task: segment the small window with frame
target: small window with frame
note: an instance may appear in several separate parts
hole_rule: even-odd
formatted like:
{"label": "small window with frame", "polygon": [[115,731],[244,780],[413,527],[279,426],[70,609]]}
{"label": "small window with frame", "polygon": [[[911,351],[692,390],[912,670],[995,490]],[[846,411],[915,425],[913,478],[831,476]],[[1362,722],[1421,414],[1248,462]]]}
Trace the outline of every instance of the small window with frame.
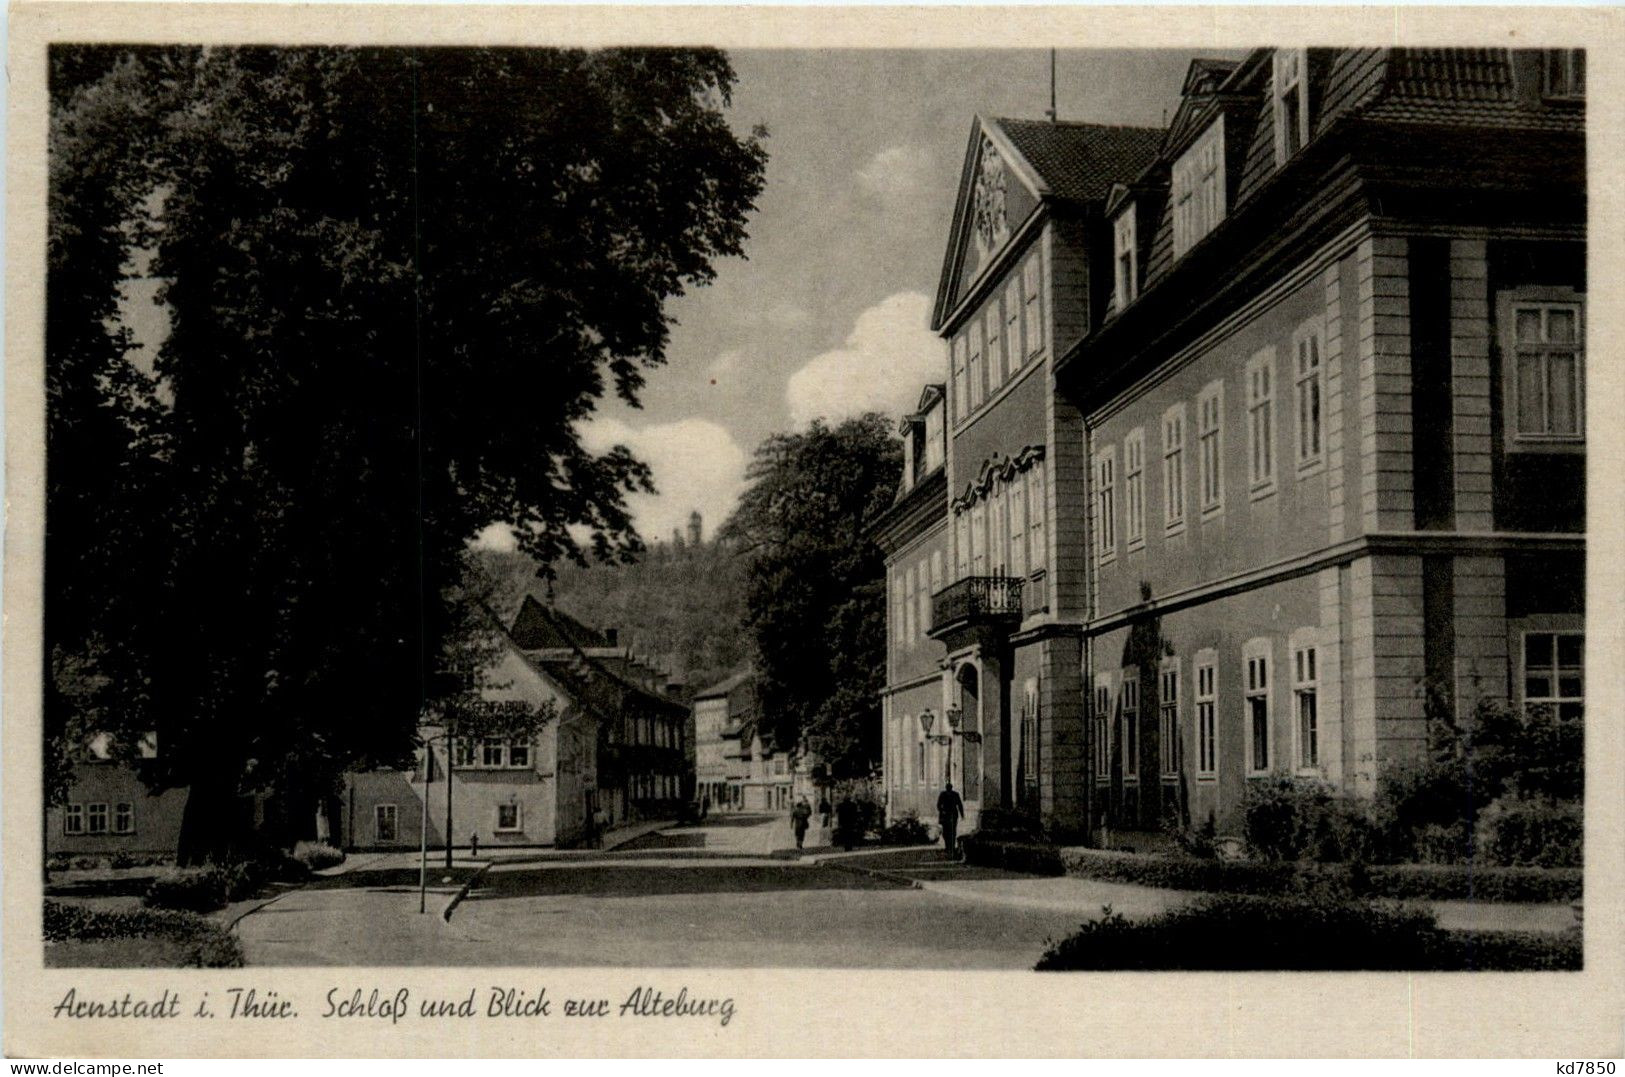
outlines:
{"label": "small window with frame", "polygon": [[1216,727],[1217,694],[1216,689],[1217,655],[1214,650],[1206,650],[1198,653],[1195,663],[1196,690],[1195,695],[1197,757],[1196,772],[1198,782],[1211,782],[1217,780],[1217,757],[1218,741]]}
{"label": "small window with frame", "polygon": [[1318,771],[1320,765],[1320,736],[1318,706],[1318,692],[1317,647],[1310,645],[1295,648],[1293,654],[1293,704],[1298,768],[1300,772]]}
{"label": "small window with frame", "polygon": [[497,815],[495,828],[496,832],[516,832],[521,829],[522,819],[521,805],[516,802],[497,804]]}
{"label": "small window with frame", "polygon": [[1171,657],[1163,660],[1160,671],[1158,704],[1159,708],[1159,752],[1160,774],[1165,779],[1177,778],[1180,765],[1180,732],[1179,713],[1180,671],[1178,658]]}
{"label": "small window with frame", "polygon": [[1584,444],[1584,304],[1579,294],[1567,289],[1531,289],[1502,295],[1498,311],[1502,322],[1503,376],[1508,449],[1514,451],[1574,451]]}
{"label": "small window with frame", "polygon": [[1564,720],[1579,721],[1584,714],[1584,633],[1577,631],[1524,632],[1522,649],[1525,710],[1546,708]]}
{"label": "small window with frame", "polygon": [[1282,165],[1300,150],[1308,140],[1309,117],[1307,95],[1307,49],[1277,48],[1273,58],[1273,92],[1276,164]]}
{"label": "small window with frame", "polygon": [[1311,471],[1322,462],[1324,448],[1323,415],[1324,407],[1323,332],[1320,319],[1316,318],[1301,325],[1294,335],[1294,362],[1296,457],[1297,467],[1300,473]]}
{"label": "small window with frame", "polygon": [[1267,773],[1271,765],[1271,736],[1270,649],[1268,640],[1251,640],[1244,652],[1244,711],[1245,715],[1248,771],[1249,775],[1255,776]]}
{"label": "small window with frame", "polygon": [[1139,754],[1139,712],[1140,692],[1139,673],[1137,667],[1125,667],[1122,672],[1123,681],[1121,695],[1119,744],[1122,754],[1120,762],[1122,770],[1122,779],[1125,784],[1137,784],[1139,780],[1140,759]]}
{"label": "small window with frame", "polygon": [[1110,674],[1097,674],[1094,689],[1094,703],[1092,719],[1094,769],[1095,777],[1103,781],[1109,779],[1111,771],[1111,720],[1113,689]]}

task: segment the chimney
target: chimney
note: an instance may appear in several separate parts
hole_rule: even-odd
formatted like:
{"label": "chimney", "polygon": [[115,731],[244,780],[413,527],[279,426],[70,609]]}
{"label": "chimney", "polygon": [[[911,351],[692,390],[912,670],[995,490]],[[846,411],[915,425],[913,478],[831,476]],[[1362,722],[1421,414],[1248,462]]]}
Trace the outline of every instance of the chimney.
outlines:
{"label": "chimney", "polygon": [[697,547],[701,545],[702,531],[702,517],[698,511],[693,511],[689,519],[688,528],[688,540],[690,546]]}

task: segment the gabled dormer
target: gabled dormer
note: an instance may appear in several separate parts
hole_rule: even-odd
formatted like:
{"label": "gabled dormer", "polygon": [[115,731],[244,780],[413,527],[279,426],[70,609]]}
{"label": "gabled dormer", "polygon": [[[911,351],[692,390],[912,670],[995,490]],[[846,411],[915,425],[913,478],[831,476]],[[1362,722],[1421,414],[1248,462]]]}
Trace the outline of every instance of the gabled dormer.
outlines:
{"label": "gabled dormer", "polygon": [[899,435],[903,442],[904,456],[904,470],[899,498],[903,497],[924,479],[943,466],[945,460],[946,442],[944,403],[946,395],[945,386],[941,384],[928,384],[923,390],[914,413],[905,415],[899,425]]}

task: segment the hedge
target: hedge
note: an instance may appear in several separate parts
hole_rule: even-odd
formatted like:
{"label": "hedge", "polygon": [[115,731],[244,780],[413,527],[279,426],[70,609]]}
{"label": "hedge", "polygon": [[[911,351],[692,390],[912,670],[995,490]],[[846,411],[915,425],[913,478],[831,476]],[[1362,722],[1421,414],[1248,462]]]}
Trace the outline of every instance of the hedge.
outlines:
{"label": "hedge", "polygon": [[1465,899],[1490,902],[1567,902],[1581,899],[1583,870],[1576,868],[1482,867],[1467,865],[1360,865],[1293,862],[1203,860],[990,840],[972,834],[964,841],[967,862],[1045,875],[1068,875],[1163,888],[1219,893],[1280,895],[1317,887],[1345,890],[1352,895],[1436,900]]}
{"label": "hedge", "polygon": [[1398,898],[1417,898],[1437,900],[1464,899],[1493,902],[1569,902],[1581,900],[1583,890],[1583,868],[1477,867],[1469,865],[1404,864],[1400,865],[1372,865],[1364,868],[1368,881],[1365,892]]}
{"label": "hedge", "polygon": [[193,913],[145,908],[110,911],[46,900],[43,914],[43,937],[48,942],[92,942],[117,939],[166,939],[181,944],[181,964],[186,967],[241,967],[244,962],[239,940],[219,925]]}
{"label": "hedge", "polygon": [[1040,971],[1091,970],[1335,970],[1507,971],[1577,969],[1582,965],[1581,933],[1461,932],[1442,930],[1428,910],[1390,902],[1368,902],[1285,897],[1262,898],[1237,895],[1210,895],[1187,907],[1133,922],[1107,909],[1100,919],[1085,924],[1072,936],[1050,944],[1035,968]]}
{"label": "hedge", "polygon": [[967,863],[1035,874],[1053,876],[1067,874],[1059,848],[1044,843],[994,841],[973,833],[961,841]]}

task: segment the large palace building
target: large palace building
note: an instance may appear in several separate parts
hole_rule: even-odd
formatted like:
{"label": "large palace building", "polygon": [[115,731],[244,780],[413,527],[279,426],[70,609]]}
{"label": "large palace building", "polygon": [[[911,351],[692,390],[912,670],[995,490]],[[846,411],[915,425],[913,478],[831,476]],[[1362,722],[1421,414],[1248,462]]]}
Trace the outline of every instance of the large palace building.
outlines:
{"label": "large palace building", "polygon": [[1249,781],[1276,774],[1315,777],[1352,793],[1369,793],[1382,769],[1425,750],[1427,715],[1467,711],[1485,700],[1552,706],[1577,721],[1583,712],[1585,193],[1584,55],[1576,50],[1414,49],[1259,49],[1241,61],[1194,60],[1168,129],[980,118],[973,122],[933,322],[947,344],[945,370],[903,425],[907,467],[897,501],[874,531],[888,558],[890,597],[883,745],[889,811],[927,817],[945,777],[962,790],[972,819],[990,807],[1029,811],[1054,833],[1096,839],[1103,829],[1153,830],[1167,817],[1232,829]]}

